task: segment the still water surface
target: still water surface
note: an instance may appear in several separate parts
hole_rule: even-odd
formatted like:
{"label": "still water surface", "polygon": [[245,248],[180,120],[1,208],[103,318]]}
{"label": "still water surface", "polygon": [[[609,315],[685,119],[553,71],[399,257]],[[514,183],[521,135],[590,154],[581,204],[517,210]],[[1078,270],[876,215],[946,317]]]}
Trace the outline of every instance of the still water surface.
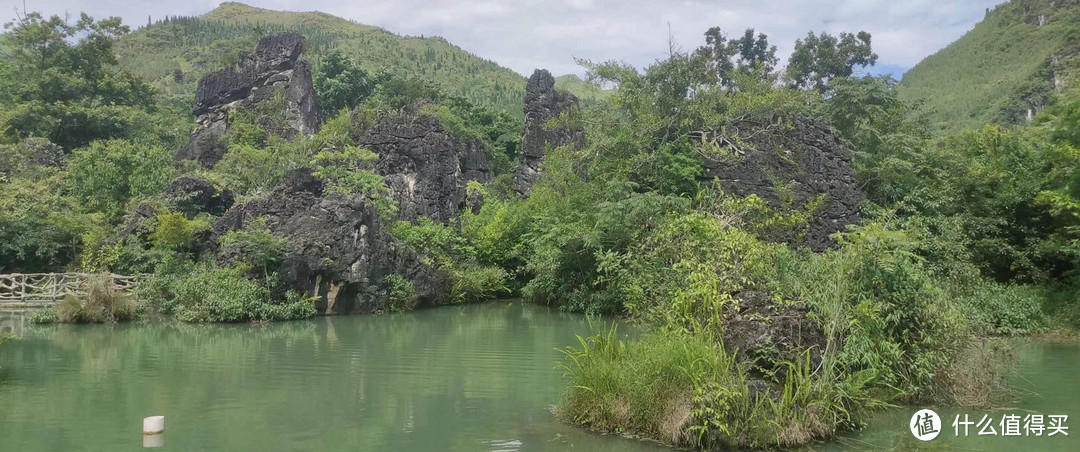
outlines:
{"label": "still water surface", "polygon": [[[997,409],[938,407],[907,407],[881,412],[872,417],[867,428],[858,432],[850,432],[827,444],[819,445],[816,449],[827,451],[856,450],[931,451],[989,451],[1014,452],[1057,451],[1080,452],[1080,345],[1019,339],[1014,341],[1019,360],[1015,375],[1011,383],[1019,391],[1018,398]],[[1004,436],[1000,423],[1003,415],[1018,415],[1022,418],[1029,414],[1056,415],[1068,415],[1068,437],[1058,433],[1053,436],[1029,437]],[[920,408],[932,408],[942,419],[944,427],[934,440],[923,442],[915,438],[907,428],[912,416]],[[972,424],[965,438],[962,424],[956,430],[952,425],[958,414],[962,422],[966,413],[970,422],[979,422],[986,414],[996,435],[977,435],[981,429]]]}
{"label": "still water surface", "polygon": [[565,390],[561,372],[553,367],[561,355],[553,348],[576,344],[576,335],[590,332],[586,318],[516,301],[423,310],[401,315],[328,317],[260,326],[235,325],[140,324],[25,328],[21,339],[0,346],[0,451],[107,451],[142,450],[141,419],[148,415],[166,416],[165,450],[296,451],[366,450],[429,451],[527,450],[640,451],[667,449],[614,436],[603,436],[558,424],[549,410]]}
{"label": "still water surface", "polygon": [[[166,416],[165,450],[296,451],[304,450],[485,451],[646,451],[671,450],[614,436],[597,435],[557,423],[549,410],[565,389],[561,372],[553,367],[561,355],[553,348],[576,344],[575,336],[590,333],[586,318],[516,301],[424,310],[404,315],[328,317],[260,326],[164,324],[28,327],[19,315],[0,313],[0,330],[14,330],[22,339],[0,346],[0,451],[109,451],[142,450],[141,418],[158,414]],[[945,421],[945,430],[933,442],[918,442],[906,426],[916,407],[883,411],[872,418],[867,429],[811,446],[815,450],[917,450],[1080,451],[1080,345],[1028,341],[1018,344],[1021,359],[1015,384],[1027,392],[1005,410],[935,408]],[[967,413],[975,420],[988,413],[997,422],[1002,414],[1024,413],[1069,414],[1070,437],[1036,438],[978,437],[954,438],[951,425],[954,415]]]}

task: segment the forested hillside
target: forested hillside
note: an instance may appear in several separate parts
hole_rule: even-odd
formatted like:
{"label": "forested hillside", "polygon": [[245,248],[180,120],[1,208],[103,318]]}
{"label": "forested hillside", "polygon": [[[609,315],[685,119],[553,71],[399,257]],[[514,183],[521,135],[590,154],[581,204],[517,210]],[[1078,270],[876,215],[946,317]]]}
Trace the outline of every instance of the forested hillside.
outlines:
{"label": "forested hillside", "polygon": [[947,128],[976,127],[989,123],[1006,125],[1023,123],[1049,103],[1052,96],[1075,82],[1080,66],[1080,2],[1073,0],[1012,0],[987,11],[986,17],[969,32],[947,47],[928,57],[903,75],[901,97],[908,102],[922,102],[933,125]]}
{"label": "forested hillside", "polygon": [[[470,53],[438,37],[401,36],[377,27],[365,25],[320,12],[290,12],[262,9],[239,3],[223,3],[217,8],[199,17],[170,17],[141,28],[119,40],[115,49],[121,65],[147,80],[164,94],[184,102],[189,101],[201,76],[234,63],[237,53],[251,50],[259,38],[268,34],[289,31],[303,34],[308,40],[307,58],[318,64],[327,52],[337,51],[357,61],[363,69],[373,73],[388,72],[420,78],[432,82],[448,94],[464,97],[477,104],[518,117],[522,116],[521,105],[524,95],[524,78],[519,74]],[[564,88],[582,97],[594,97],[594,87],[583,83],[569,83]]]}

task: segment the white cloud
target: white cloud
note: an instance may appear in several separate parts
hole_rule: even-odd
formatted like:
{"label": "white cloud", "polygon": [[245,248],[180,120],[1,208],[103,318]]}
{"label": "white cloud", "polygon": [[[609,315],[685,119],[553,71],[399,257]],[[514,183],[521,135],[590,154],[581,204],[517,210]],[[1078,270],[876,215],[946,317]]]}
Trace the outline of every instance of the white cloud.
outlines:
{"label": "white cloud", "polygon": [[[906,69],[961,36],[983,17],[984,10],[1002,0],[831,0],[715,0],[561,0],[485,0],[477,1],[363,0],[347,2],[328,0],[249,0],[254,7],[289,10],[317,10],[409,35],[439,35],[467,50],[528,76],[535,67],[546,67],[555,73],[580,72],[572,57],[596,60],[618,59],[642,67],[667,54],[669,29],[684,50],[701,46],[703,32],[711,26],[719,26],[730,35],[739,35],[746,27],[767,34],[784,60],[795,42],[810,30],[831,32],[867,30],[874,36],[873,44],[881,65]],[[96,17],[119,15],[130,25],[144,25],[148,17],[203,14],[217,5],[217,0],[191,0],[184,2],[157,0],[36,0],[28,6],[48,14],[85,11]],[[15,17],[11,9],[0,9],[0,16],[5,22]],[[21,0],[11,5],[21,7]]]}

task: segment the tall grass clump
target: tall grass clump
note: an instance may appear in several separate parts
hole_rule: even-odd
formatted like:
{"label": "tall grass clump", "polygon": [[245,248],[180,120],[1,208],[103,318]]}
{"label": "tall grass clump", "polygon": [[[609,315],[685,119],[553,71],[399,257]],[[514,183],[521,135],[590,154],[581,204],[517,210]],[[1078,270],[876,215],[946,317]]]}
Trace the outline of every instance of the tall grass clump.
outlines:
{"label": "tall grass clump", "polygon": [[132,320],[136,313],[136,304],[134,298],[116,289],[108,275],[94,275],[88,279],[85,284],[83,296],[67,295],[56,305],[57,320],[62,323],[111,323]]}
{"label": "tall grass clump", "polygon": [[563,421],[597,430],[655,439],[675,446],[720,449],[735,447],[762,448],[799,445],[827,436],[854,421],[864,408],[883,405],[866,394],[870,375],[865,372],[824,381],[812,363],[809,351],[799,360],[781,363],[776,383],[753,379],[746,363],[740,362],[717,341],[708,336],[678,329],[660,328],[635,341],[619,341],[616,328],[612,328],[588,338],[579,338],[579,346],[560,349],[564,356],[561,365],[572,384],[556,413]]}
{"label": "tall grass clump", "polygon": [[675,331],[651,333],[636,341],[626,342],[619,339],[616,327],[612,326],[605,332],[586,338],[579,337],[580,346],[561,349],[565,357],[561,365],[572,385],[557,412],[564,421],[598,430],[662,439],[672,444],[689,446],[694,444],[691,431],[695,381],[703,375],[725,373],[731,369],[722,360],[724,356],[712,343],[697,336]]}

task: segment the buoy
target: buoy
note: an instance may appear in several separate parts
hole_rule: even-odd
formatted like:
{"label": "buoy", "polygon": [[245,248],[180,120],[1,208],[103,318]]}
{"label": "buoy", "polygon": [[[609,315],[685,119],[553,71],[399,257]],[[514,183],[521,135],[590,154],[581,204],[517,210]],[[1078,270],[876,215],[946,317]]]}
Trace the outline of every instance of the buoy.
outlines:
{"label": "buoy", "polygon": [[143,435],[156,435],[164,433],[164,416],[152,416],[143,418]]}

